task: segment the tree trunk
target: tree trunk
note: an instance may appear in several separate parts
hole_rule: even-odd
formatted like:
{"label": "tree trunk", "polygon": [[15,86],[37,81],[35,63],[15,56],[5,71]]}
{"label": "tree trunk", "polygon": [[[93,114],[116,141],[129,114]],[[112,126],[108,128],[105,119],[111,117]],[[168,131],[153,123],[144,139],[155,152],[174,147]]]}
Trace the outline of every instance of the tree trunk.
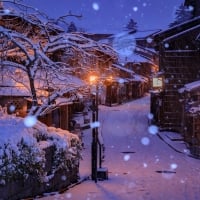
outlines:
{"label": "tree trunk", "polygon": [[38,105],[36,91],[34,83],[34,79],[31,73],[30,68],[32,67],[27,66],[27,72],[29,79],[30,88],[32,96],[32,107],[35,106],[37,106]]}

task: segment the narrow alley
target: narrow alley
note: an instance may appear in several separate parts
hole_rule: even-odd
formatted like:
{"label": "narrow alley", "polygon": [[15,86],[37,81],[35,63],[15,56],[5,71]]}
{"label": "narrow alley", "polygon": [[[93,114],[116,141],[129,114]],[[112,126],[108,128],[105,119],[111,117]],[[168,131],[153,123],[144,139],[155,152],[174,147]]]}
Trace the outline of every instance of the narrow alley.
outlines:
{"label": "narrow alley", "polygon": [[[62,193],[48,194],[44,197],[37,199],[53,199],[58,200],[62,199],[83,200],[130,200],[134,199],[141,200],[178,200],[196,200],[200,199],[200,165],[199,167],[200,160],[190,157],[186,154],[177,152],[163,141],[159,138],[157,134],[151,134],[148,129],[149,100],[149,95],[142,98],[119,106],[111,107],[99,106],[99,112],[102,134],[105,146],[105,161],[102,166],[108,168],[108,180],[95,182],[89,179],[85,180]],[[80,174],[81,178],[88,177],[91,173],[91,129],[84,131],[83,136],[84,145],[83,158],[80,165]]]}

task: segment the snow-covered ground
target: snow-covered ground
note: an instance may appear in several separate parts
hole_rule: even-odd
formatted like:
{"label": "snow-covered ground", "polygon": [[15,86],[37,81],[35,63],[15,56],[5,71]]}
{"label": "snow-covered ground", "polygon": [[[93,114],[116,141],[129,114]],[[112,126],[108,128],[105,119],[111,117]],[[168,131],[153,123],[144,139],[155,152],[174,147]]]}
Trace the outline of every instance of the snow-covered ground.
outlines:
{"label": "snow-covered ground", "polygon": [[[119,106],[111,107],[99,106],[100,109],[99,116],[102,128],[102,132],[105,144],[105,161],[102,167],[107,167],[109,172],[109,180],[95,182],[91,180],[87,180],[75,186],[70,188],[65,192],[47,196],[39,199],[58,200],[64,199],[81,200],[131,200],[135,199],[140,200],[196,200],[200,199],[200,161],[191,157],[186,153],[180,153],[176,151],[164,142],[155,132],[149,131],[147,116],[149,113],[149,104],[150,98],[147,96],[142,98]],[[85,130],[83,139],[85,144],[85,148],[83,152],[83,160],[81,161],[80,174],[82,178],[91,175],[91,156],[90,152],[91,148],[91,130]]]}

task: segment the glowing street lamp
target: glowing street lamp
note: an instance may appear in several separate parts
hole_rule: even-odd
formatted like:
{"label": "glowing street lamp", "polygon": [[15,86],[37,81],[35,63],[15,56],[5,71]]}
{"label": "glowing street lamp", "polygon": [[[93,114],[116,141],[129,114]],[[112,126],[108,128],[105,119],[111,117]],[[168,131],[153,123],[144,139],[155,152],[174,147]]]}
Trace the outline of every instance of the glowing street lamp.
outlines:
{"label": "glowing street lamp", "polygon": [[[98,103],[99,95],[98,97],[99,91],[99,77],[95,75],[90,75],[89,79],[90,85],[95,85],[96,87],[96,93],[93,99],[92,100],[93,107],[92,112],[92,123],[93,125],[91,126],[92,130],[92,137],[91,154],[91,167],[92,173],[91,171],[92,180],[96,180],[94,181],[97,182],[98,174],[97,164],[98,162],[97,157],[98,159],[97,153],[98,155],[98,143],[99,145],[99,168],[101,169],[101,173],[105,172],[103,170],[102,172],[101,163],[102,165],[101,145],[98,140],[98,129],[99,125],[98,118]],[[104,177],[106,177],[105,175]]]}
{"label": "glowing street lamp", "polygon": [[[96,183],[97,181],[97,154],[98,136],[98,127],[96,126],[94,127],[92,127],[92,137],[91,154],[91,171],[92,169],[91,175],[93,181],[94,179]],[[96,85],[96,94],[92,100],[93,107],[92,114],[92,122],[93,124],[97,122],[98,120],[98,91],[97,76],[95,75],[90,75],[89,78],[90,85]]]}
{"label": "glowing street lamp", "polygon": [[91,85],[97,82],[98,77],[95,75],[90,75],[89,80],[89,81]]}

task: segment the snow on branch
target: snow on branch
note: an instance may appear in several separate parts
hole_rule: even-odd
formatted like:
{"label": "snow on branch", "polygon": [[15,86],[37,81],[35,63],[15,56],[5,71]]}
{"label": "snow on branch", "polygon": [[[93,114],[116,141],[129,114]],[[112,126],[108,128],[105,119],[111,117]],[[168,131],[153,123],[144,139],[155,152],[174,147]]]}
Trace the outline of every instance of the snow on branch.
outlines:
{"label": "snow on branch", "polygon": [[69,13],[65,15],[61,16],[60,17],[56,19],[55,23],[58,24],[59,21],[65,22],[67,22],[65,20],[67,19],[65,18],[71,17],[82,18],[82,15],[80,15],[72,14],[70,10]]}
{"label": "snow on branch", "polygon": [[81,52],[86,55],[91,56],[96,56],[97,58],[97,55],[95,55],[95,52],[101,52],[102,56],[105,55],[106,55],[115,60],[117,59],[117,54],[110,46],[96,42],[93,40],[86,38],[80,34],[76,33],[65,33],[61,34],[58,34],[60,35],[51,38],[51,42],[47,44],[43,51],[45,51],[49,53],[57,51],[63,49],[73,49],[77,51]]}
{"label": "snow on branch", "polygon": [[[36,48],[33,44],[32,41],[27,38],[22,34],[13,32],[10,30],[6,29],[2,27],[0,27],[0,38],[3,39],[3,35],[4,36],[16,46],[14,47],[18,47],[22,53],[26,56],[26,60],[27,58],[30,63],[32,60],[32,59],[30,55],[30,50],[32,54],[31,54],[32,56],[36,54]],[[12,53],[13,48],[14,48],[12,44],[10,44],[10,49],[9,49]],[[9,55],[9,50],[8,53]]]}
{"label": "snow on branch", "polygon": [[62,97],[65,94],[71,94],[71,97],[68,99],[71,101],[77,98],[76,94],[78,90],[84,90],[85,88],[85,86],[78,86],[73,84],[69,84],[64,88],[56,90],[53,94],[48,97],[43,103],[36,111],[37,112],[31,113],[32,111],[28,114],[34,114],[36,117],[39,116],[46,114],[49,109],[51,110],[54,107],[58,105],[51,103],[54,102],[58,97]]}
{"label": "snow on branch", "polygon": [[[2,24],[0,28],[0,40],[2,40],[0,54],[1,63],[8,71],[8,67],[13,69],[8,72],[15,82],[17,81],[16,75],[27,77],[20,81],[20,84],[23,84],[29,89],[32,100],[32,108],[30,112],[37,115],[44,113],[44,111],[55,106],[55,101],[58,97],[62,97],[68,94],[71,99],[75,98],[77,92],[83,90],[82,85],[74,82],[69,79],[69,75],[79,73],[82,75],[95,67],[101,68],[102,64],[98,65],[98,63],[105,63],[109,60],[117,60],[117,53],[109,46],[100,43],[85,37],[80,33],[67,33],[60,28],[55,20],[51,20],[47,17],[43,20],[35,14],[28,13],[29,6],[25,6],[19,2],[14,1],[13,3],[19,5],[19,13],[13,11],[0,13]],[[61,17],[57,19],[57,22],[64,19],[69,16],[81,17],[81,16],[70,14]],[[7,19],[11,19],[8,27]],[[19,26],[23,22],[23,29]],[[19,24],[15,24],[16,21]]]}

